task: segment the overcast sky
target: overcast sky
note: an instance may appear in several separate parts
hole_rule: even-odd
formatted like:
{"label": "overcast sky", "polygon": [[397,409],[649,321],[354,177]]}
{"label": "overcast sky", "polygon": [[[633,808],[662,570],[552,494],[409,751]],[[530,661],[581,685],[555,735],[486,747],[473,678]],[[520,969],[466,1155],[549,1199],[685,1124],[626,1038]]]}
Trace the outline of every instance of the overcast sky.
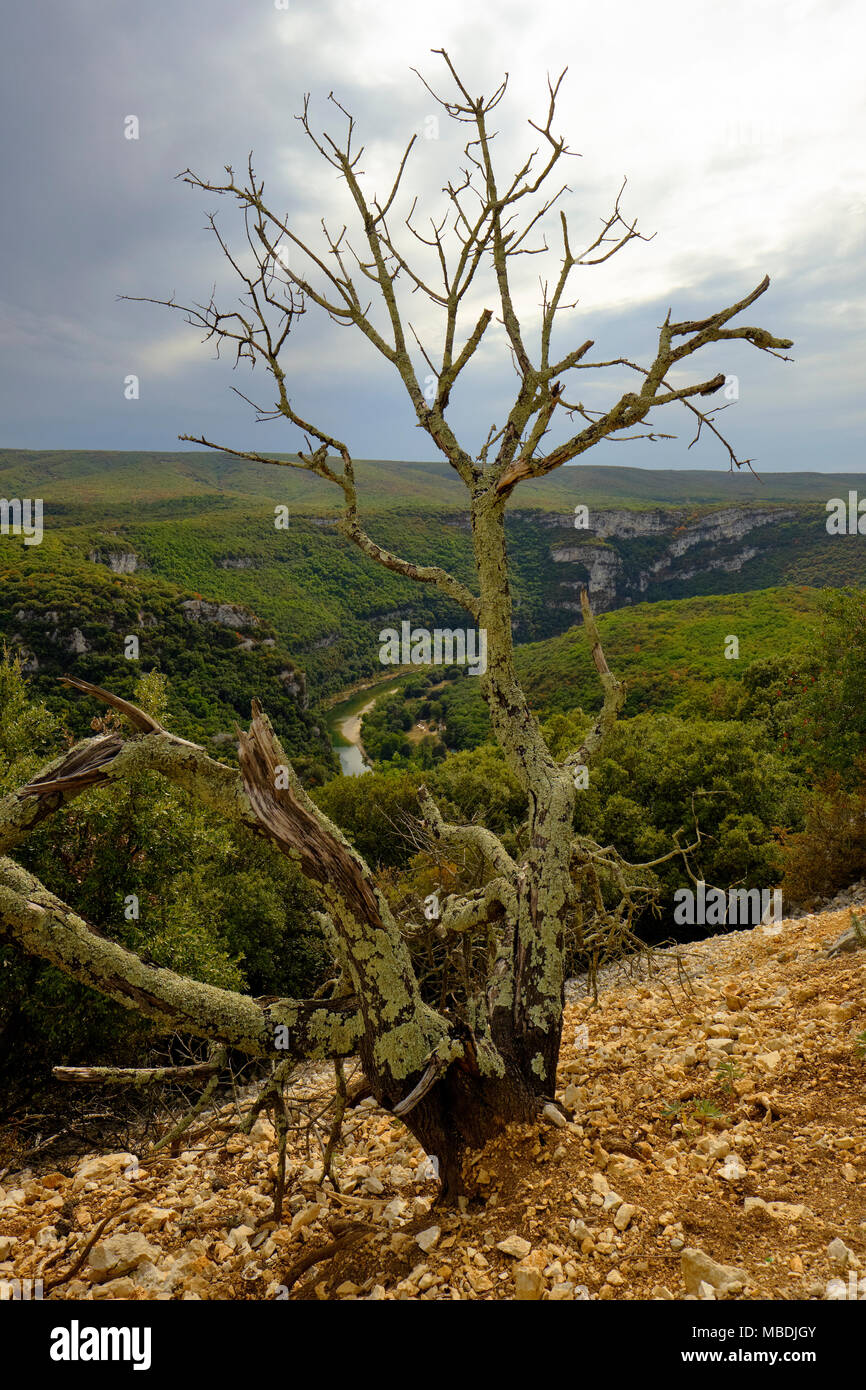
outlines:
{"label": "overcast sky", "polygon": [[[117,299],[119,294],[206,299],[214,282],[221,305],[233,305],[233,286],[204,223],[213,210],[230,239],[239,231],[233,207],[174,180],[185,166],[216,180],[227,162],[241,169],[251,149],[273,205],[312,239],[345,223],[361,248],[345,186],[315,152],[295,117],[308,90],[314,125],[340,138],[343,127],[330,90],[356,118],[368,193],[386,195],[407,139],[419,130],[403,186],[419,198],[416,226],[445,209],[441,186],[459,171],[467,128],[450,123],[411,68],[445,96],[453,90],[436,48],[446,48],[472,92],[489,95],[508,71],[508,90],[493,119],[496,158],[504,180],[540,141],[526,119],[545,122],[548,76],[569,65],[553,127],[581,155],[562,164],[573,244],[591,241],[626,175],[623,209],[652,240],[633,243],[606,266],[578,271],[559,338],[562,352],[592,336],[599,358],[623,355],[646,363],[667,307],[683,320],[735,302],[769,273],[771,289],[743,319],[795,340],[794,362],[782,363],[738,343],[695,360],[701,380],[721,370],[738,377],[739,400],[719,418],[738,451],[765,469],[863,470],[866,241],[866,90],[863,80],[866,16],[861,0],[729,0],[724,6],[704,0],[497,1],[321,0],[251,0],[32,0],[6,10],[2,82],[3,254],[0,264],[0,446],[43,449],[176,449],[179,433],[202,434],[235,447],[292,451],[301,441],[283,422],[258,424],[231,384],[267,405],[273,400],[262,372],[231,371],[177,314]],[[293,405],[347,443],[356,457],[435,457],[391,368],[354,329],[336,327],[312,305],[294,329],[284,359]],[[504,418],[515,379],[501,329],[493,328],[454,403],[453,425],[471,450]],[[687,453],[692,421],[683,407],[668,407],[653,418],[675,441],[603,444],[580,461],[668,467],[727,467],[725,453],[709,437]],[[558,217],[551,218],[548,257],[521,257],[518,301],[531,343],[540,274],[558,274]],[[568,390],[592,406],[615,400],[626,379],[604,371]],[[439,320],[415,295],[404,302],[420,337],[434,353]],[[488,277],[472,299],[466,327],[496,295]],[[124,378],[139,376],[140,399],[124,400]],[[139,139],[124,138],[129,115],[139,122]]]}

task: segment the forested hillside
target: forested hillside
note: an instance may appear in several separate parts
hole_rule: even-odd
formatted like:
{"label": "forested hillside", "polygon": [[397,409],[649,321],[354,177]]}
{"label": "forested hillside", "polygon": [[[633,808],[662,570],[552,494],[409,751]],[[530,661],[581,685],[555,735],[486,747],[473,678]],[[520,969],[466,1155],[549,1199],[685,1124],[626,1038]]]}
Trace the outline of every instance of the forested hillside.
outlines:
{"label": "forested hillside", "polygon": [[[371,565],[335,528],[334,500],[323,481],[292,468],[271,468],[194,452],[171,455],[36,453],[0,451],[0,493],[44,498],[45,534],[38,560],[18,537],[0,537],[0,632],[15,631],[24,643],[42,641],[18,590],[49,569],[66,592],[82,577],[93,621],[105,628],[111,590],[102,579],[83,580],[89,569],[134,574],[137,585],[159,579],[178,590],[179,603],[196,594],[208,602],[238,605],[255,616],[286,655],[281,660],[304,672],[310,702],[380,673],[378,631],[406,618],[416,626],[458,626],[461,613],[437,592]],[[783,585],[842,585],[859,582],[866,571],[866,535],[828,536],[826,500],[858,486],[866,497],[866,476],[807,474],[744,475],[574,466],[527,485],[508,517],[515,637],[520,644],[561,634],[579,620],[579,588],[586,584],[596,612],[641,603],[706,594],[731,594]],[[442,565],[466,583],[472,574],[471,536],[454,477],[446,465],[363,461],[357,465],[366,521],[377,542],[415,561]],[[588,529],[575,528],[575,506],[589,507]],[[275,525],[277,507],[289,508],[284,527]],[[115,592],[140,592],[120,581]]]}
{"label": "forested hillside", "polygon": [[80,734],[86,727],[86,715],[62,693],[57,677],[71,674],[129,696],[142,670],[158,669],[171,676],[170,709],[183,736],[233,746],[235,723],[247,718],[251,693],[265,700],[279,729],[302,766],[318,764],[322,776],[335,767],[326,732],[309,708],[305,677],[274,626],[243,605],[181,587],[151,573],[116,573],[110,562],[129,553],[112,537],[101,537],[97,560],[88,560],[79,542],[49,532],[39,548],[27,546],[16,537],[3,537],[0,552],[0,637],[22,660],[23,668],[51,709],[65,712],[69,728]]}

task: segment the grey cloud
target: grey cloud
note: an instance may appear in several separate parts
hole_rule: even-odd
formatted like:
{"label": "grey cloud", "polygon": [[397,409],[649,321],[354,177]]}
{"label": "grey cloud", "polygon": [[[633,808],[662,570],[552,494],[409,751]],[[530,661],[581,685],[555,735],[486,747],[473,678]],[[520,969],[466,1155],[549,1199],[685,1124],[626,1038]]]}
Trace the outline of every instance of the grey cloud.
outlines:
{"label": "grey cloud", "polygon": [[[332,87],[354,114],[373,161],[398,155],[407,134],[435,108],[408,68],[416,64],[437,86],[431,18],[386,87],[369,75],[340,73],[332,53],[351,46],[353,23],[375,23],[375,8],[291,0],[294,45],[276,43],[272,6],[231,0],[185,3],[94,0],[74,6],[16,6],[6,18],[8,72],[0,85],[3,130],[3,187],[14,192],[3,215],[4,254],[0,292],[3,444],[35,448],[174,448],[177,433],[201,431],[234,447],[295,448],[299,440],[276,425],[256,425],[230,385],[269,405],[266,379],[213,362],[209,347],[190,353],[177,347],[195,332],[162,309],[117,301],[120,293],[202,298],[216,279],[225,297],[232,286],[204,228],[205,212],[215,209],[230,226],[232,209],[173,180],[186,165],[207,176],[218,175],[227,161],[242,167],[250,148],[274,202],[308,226],[321,208],[338,225],[340,185],[320,166],[294,118],[304,90],[314,91],[316,119],[339,129],[338,113],[324,101]],[[858,360],[862,361],[863,245],[801,244],[797,228],[779,229],[781,271],[756,314],[759,322],[797,339],[797,365],[782,365],[738,345],[701,363],[701,375],[721,369],[740,376],[740,401],[721,418],[739,450],[771,468],[862,468]],[[402,389],[368,346],[312,310],[299,322],[290,355],[294,399],[363,457],[433,457]],[[718,273],[710,277],[683,258],[683,287],[617,312],[572,316],[576,341],[593,335],[600,356],[647,357],[668,301],[692,314],[733,301],[764,273],[720,257]],[[491,422],[502,423],[513,378],[507,355],[485,353],[454,397],[455,426],[478,446]],[[610,445],[599,461],[669,467],[726,466],[713,440],[687,452],[692,420],[680,409],[676,443]],[[509,5],[498,13],[495,45],[488,20],[469,12],[458,33],[469,63],[486,76],[498,70],[499,53],[518,48],[526,7]],[[439,204],[446,168],[459,149],[450,130],[438,143],[418,144],[414,175],[425,190],[424,210]],[[606,207],[606,188],[577,160],[569,171],[580,209]],[[509,141],[529,113],[502,105],[501,142]],[[590,385],[587,372],[586,404],[627,383],[611,374]],[[141,372],[141,400],[123,401],[123,377]],[[140,141],[123,139],[123,118],[133,113],[142,121]],[[735,156],[726,148],[716,160],[726,168]],[[670,427],[669,412],[659,412],[658,427]]]}

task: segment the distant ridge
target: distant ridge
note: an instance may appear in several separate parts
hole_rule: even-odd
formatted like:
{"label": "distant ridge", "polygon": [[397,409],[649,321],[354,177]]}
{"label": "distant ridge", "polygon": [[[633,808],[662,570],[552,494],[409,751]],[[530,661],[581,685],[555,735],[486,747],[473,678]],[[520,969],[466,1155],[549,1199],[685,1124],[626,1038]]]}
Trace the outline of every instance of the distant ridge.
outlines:
{"label": "distant ridge", "polygon": [[[131,504],[159,509],[171,504],[191,513],[240,505],[284,502],[300,512],[335,512],[340,504],[336,488],[301,470],[249,463],[210,451],[147,452],[95,451],[33,451],[0,448],[0,496],[41,496],[57,515],[81,515],[94,506],[106,517]],[[572,464],[542,479],[521,484],[511,500],[512,509],[571,510],[578,500],[592,506],[662,507],[825,502],[852,489],[866,497],[866,473],[780,472],[755,475],[720,468],[700,470],[654,469],[608,464]],[[458,478],[445,462],[432,462],[356,459],[356,471],[363,508],[370,511],[466,510],[466,494]],[[273,457],[288,460],[298,456],[284,453]]]}

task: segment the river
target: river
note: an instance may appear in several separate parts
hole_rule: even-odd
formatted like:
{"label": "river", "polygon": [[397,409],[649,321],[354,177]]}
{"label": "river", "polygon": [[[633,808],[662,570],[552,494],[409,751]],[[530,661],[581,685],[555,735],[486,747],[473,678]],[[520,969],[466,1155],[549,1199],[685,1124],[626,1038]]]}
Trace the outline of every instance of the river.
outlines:
{"label": "river", "polygon": [[327,727],[332,744],[339,757],[342,774],[346,776],[359,776],[372,770],[366,759],[360,737],[362,717],[374,707],[378,698],[389,691],[399,688],[414,674],[405,672],[400,675],[388,677],[355,691],[345,699],[331,706],[326,715]]}

